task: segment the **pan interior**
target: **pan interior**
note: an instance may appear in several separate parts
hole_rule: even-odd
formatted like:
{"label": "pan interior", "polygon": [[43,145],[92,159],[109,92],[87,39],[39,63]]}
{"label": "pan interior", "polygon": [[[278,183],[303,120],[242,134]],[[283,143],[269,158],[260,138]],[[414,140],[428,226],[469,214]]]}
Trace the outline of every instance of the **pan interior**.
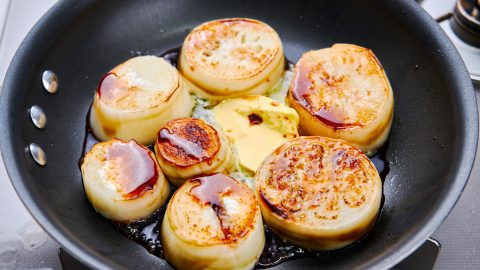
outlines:
{"label": "pan interior", "polygon": [[[30,35],[19,50],[5,82],[2,118],[6,134],[2,140],[2,150],[14,185],[27,206],[44,227],[69,250],[92,266],[124,267],[128,269],[170,267],[165,262],[149,254],[144,248],[122,236],[90,206],[84,194],[78,162],[81,154],[87,113],[97,84],[102,75],[114,66],[139,53],[157,55],[181,45],[184,38],[193,27],[208,20],[229,17],[249,17],[267,22],[279,33],[288,59],[295,63],[304,51],[328,47],[335,43],[352,43],[372,49],[383,65],[393,88],[395,100],[394,119],[387,154],[391,169],[384,183],[385,202],[380,220],[368,237],[351,248],[328,257],[292,261],[279,265],[277,269],[331,267],[346,269],[371,266],[374,262],[387,267],[421,243],[448,212],[459,195],[469,173],[475,147],[476,113],[472,88],[465,70],[456,52],[447,49],[449,43],[431,19],[412,3],[408,4],[397,1],[219,1],[161,1],[148,0],[144,1],[110,1],[86,2],[67,1],[57,5]],[[48,127],[44,130],[37,130],[28,119],[27,109],[34,104],[41,106],[48,115]],[[44,148],[49,162],[44,168],[34,164],[24,149],[32,141]],[[56,71],[60,82],[59,91],[53,95],[42,90],[41,75],[45,69]]]}

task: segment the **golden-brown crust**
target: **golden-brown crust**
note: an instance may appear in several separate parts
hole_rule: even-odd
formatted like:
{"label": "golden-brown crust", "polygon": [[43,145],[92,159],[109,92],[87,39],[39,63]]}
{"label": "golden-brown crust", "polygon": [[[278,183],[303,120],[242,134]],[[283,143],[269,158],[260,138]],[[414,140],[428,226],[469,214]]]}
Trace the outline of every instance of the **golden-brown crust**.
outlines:
{"label": "golden-brown crust", "polygon": [[157,154],[161,155],[162,159],[176,166],[183,167],[187,167],[202,162],[208,162],[213,159],[220,148],[221,141],[217,132],[214,128],[200,119],[192,118],[185,118],[181,119],[176,119],[169,122],[159,131],[156,144]]}
{"label": "golden-brown crust", "polygon": [[[260,31],[265,34],[272,35],[272,39],[277,39],[275,31],[265,24],[256,20],[241,18],[229,18],[208,22],[196,27],[187,37],[185,42],[186,46],[185,52],[190,64],[189,68],[193,71],[198,68],[202,69],[205,72],[216,77],[220,77],[225,80],[243,80],[254,77],[268,66],[279,52],[280,46],[274,46],[271,48],[245,46],[239,47],[229,53],[228,57],[239,60],[249,60],[249,68],[242,68],[241,65],[232,67],[228,70],[235,69],[235,73],[230,75],[224,74],[226,70],[220,66],[220,62],[209,59],[212,54],[220,47],[221,40],[236,39],[239,32],[233,29],[237,26],[252,28],[256,31]],[[250,67],[255,66],[255,68]]]}
{"label": "golden-brown crust", "polygon": [[[197,80],[191,76],[187,73],[182,71],[181,66],[177,68],[184,78],[185,78],[195,87],[201,88],[202,90],[203,91],[211,95],[215,95],[220,97],[227,98],[231,96],[231,93],[225,92],[220,92],[213,90],[212,90],[201,81]],[[265,83],[263,80],[259,80],[258,82],[246,88],[241,91],[243,93],[248,93],[262,84]],[[275,71],[279,66],[284,66],[285,64],[285,60],[283,56],[282,57],[283,61],[278,61],[277,65],[274,68]],[[247,78],[243,78],[246,79],[252,78],[256,75],[254,74]],[[265,81],[269,82],[270,78],[266,77]],[[229,79],[224,79],[227,80],[231,80]]]}
{"label": "golden-brown crust", "polygon": [[[327,236],[320,236],[316,237],[311,235],[305,236],[306,235],[292,233],[287,227],[277,226],[270,226],[270,229],[279,235],[289,235],[288,240],[293,243],[303,246],[302,243],[309,243],[309,247],[314,247],[315,250],[332,250],[331,246],[338,243],[353,242],[359,239],[375,225],[376,219],[376,215],[375,217],[361,226],[357,227],[352,230],[336,234],[332,234]],[[259,204],[265,204],[261,199]]]}
{"label": "golden-brown crust", "polygon": [[[175,211],[169,213],[172,228],[182,237],[184,242],[193,242],[200,246],[206,246],[235,243],[246,236],[251,232],[254,225],[258,209],[257,202],[254,193],[245,185],[225,175],[218,173],[218,174],[196,177],[185,182],[173,196],[169,205],[168,211]],[[226,200],[235,201],[234,206],[239,204],[240,208],[232,210]],[[212,210],[220,226],[217,227],[210,217]],[[191,203],[188,208],[179,205],[188,201]]]}
{"label": "golden-brown crust", "polygon": [[375,181],[380,178],[375,168],[369,159],[358,149],[338,140],[311,136],[291,141],[278,148],[270,157],[266,159],[257,173],[259,195],[263,204],[282,219],[297,223],[301,223],[307,226],[315,226],[324,222],[334,222],[344,217],[340,216],[342,207],[355,208],[360,208],[374,199],[371,195],[379,184]]}
{"label": "golden-brown crust", "polygon": [[382,66],[371,50],[353,45],[337,44],[330,48],[305,53],[296,65],[290,91],[294,103],[295,101],[316,118],[333,129],[338,130],[362,128],[377,118],[388,96],[391,95],[389,82],[386,77]]}

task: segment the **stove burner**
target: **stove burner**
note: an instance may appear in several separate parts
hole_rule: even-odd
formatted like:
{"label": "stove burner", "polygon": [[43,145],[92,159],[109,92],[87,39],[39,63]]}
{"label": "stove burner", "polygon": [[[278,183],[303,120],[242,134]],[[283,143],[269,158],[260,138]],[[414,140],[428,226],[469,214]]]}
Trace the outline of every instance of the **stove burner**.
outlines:
{"label": "stove burner", "polygon": [[457,0],[456,5],[454,9],[453,18],[451,21],[452,30],[465,42],[477,47],[480,47],[480,0]]}

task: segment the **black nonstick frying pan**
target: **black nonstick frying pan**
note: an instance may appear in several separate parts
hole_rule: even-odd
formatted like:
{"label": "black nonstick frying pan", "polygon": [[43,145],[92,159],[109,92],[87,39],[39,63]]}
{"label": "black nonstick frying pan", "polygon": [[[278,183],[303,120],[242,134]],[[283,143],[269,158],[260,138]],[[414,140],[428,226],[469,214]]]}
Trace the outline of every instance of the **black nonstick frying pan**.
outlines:
{"label": "black nonstick frying pan", "polygon": [[[387,150],[390,169],[384,184],[385,203],[378,223],[365,239],[349,248],[326,257],[294,260],[278,265],[277,269],[358,268],[389,268],[412,252],[439,226],[459,197],[470,173],[477,145],[478,123],[475,97],[469,76],[457,51],[435,21],[412,0],[346,1],[310,1],[306,0],[284,1],[253,0],[241,1],[184,1],[108,1],[72,0],[59,2],[40,20],[20,46],[7,73],[1,98],[1,149],[8,173],[21,199],[41,226],[71,254],[92,268],[163,269],[170,266],[118,232],[90,206],[84,194],[78,162],[81,154],[87,114],[99,79],[109,69],[131,57],[133,52],[157,55],[180,45],[189,31],[198,24],[213,19],[228,17],[249,17],[264,21],[277,30],[283,42],[287,58],[295,63],[306,50],[328,47],[335,43],[352,43],[371,48],[382,62],[392,84],[395,100],[394,122]],[[52,95],[43,89],[41,81],[43,70],[52,69],[59,77],[59,91]],[[29,107],[36,104],[44,110],[48,120],[46,129],[38,129],[30,122]],[[36,164],[27,150],[30,143],[37,143],[46,152],[47,164],[43,167]]]}

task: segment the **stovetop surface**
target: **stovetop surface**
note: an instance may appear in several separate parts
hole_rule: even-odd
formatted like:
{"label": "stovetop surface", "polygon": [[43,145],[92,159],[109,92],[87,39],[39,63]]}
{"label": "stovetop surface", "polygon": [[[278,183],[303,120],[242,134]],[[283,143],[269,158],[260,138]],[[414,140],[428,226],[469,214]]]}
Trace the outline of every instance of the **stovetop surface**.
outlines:
{"label": "stovetop surface", "polygon": [[[0,198],[0,269],[62,269],[58,254],[60,246],[43,231],[35,222],[21,203],[10,183],[0,156],[0,190],[2,194]],[[477,149],[477,157],[468,183],[459,201],[449,216],[440,227],[432,236],[440,242],[442,248],[433,269],[480,269],[480,151]],[[7,68],[16,49],[27,32],[44,12],[57,1],[53,0],[0,0],[0,86],[3,80]],[[422,2],[422,6],[435,18],[452,11],[455,0],[427,0]],[[425,245],[423,250],[416,257],[412,256],[413,260],[424,261],[436,251],[433,245]],[[477,98],[480,102],[480,86],[476,85],[475,90]],[[411,264],[406,267],[413,269]]]}

